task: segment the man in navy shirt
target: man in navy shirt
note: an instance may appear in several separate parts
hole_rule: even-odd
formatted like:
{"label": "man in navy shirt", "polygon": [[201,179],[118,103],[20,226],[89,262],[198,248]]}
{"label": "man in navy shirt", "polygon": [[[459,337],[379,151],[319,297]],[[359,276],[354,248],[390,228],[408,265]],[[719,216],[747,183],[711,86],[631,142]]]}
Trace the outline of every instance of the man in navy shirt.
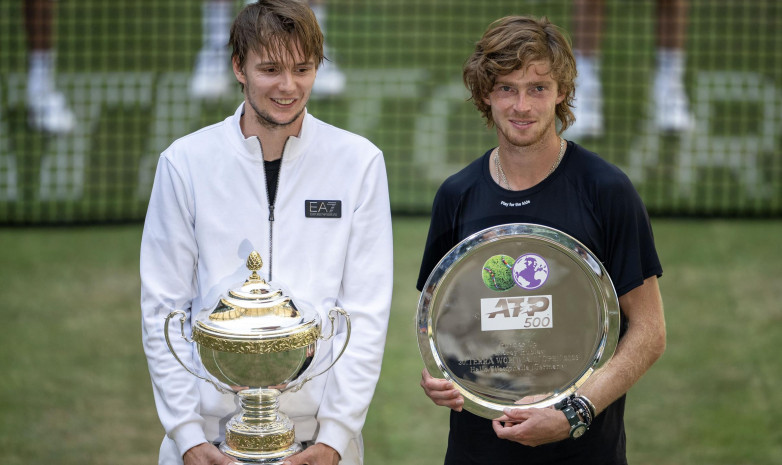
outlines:
{"label": "man in navy shirt", "polygon": [[463,398],[450,382],[422,373],[421,386],[435,404],[452,408],[446,464],[536,464],[573,463],[603,465],[626,465],[624,417],[625,394],[664,352],[666,335],[662,301],[657,280],[662,274],[646,209],[628,178],[616,167],[578,145],[560,138],[555,121],[559,120],[561,133],[575,120],[571,109],[574,96],[575,62],[570,45],[558,28],[547,20],[519,16],[502,18],[491,25],[464,66],[463,77],[474,104],[498,134],[498,145],[444,182],[435,197],[429,233],[417,285],[420,292],[438,261],[461,240],[482,229],[506,223],[534,223],[556,228],[578,239],[602,261],[617,290],[621,311],[620,341],[613,358],[579,389],[578,396],[591,402],[594,409],[587,432],[576,439],[570,439],[571,424],[562,411],[554,408],[530,409],[508,409],[499,420],[487,420],[462,410]]}

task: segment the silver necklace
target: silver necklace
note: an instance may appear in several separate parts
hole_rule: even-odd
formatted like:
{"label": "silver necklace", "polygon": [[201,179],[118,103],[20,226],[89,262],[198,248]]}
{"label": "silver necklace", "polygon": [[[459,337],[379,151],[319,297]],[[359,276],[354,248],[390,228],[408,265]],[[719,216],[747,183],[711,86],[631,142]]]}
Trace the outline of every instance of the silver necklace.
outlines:
{"label": "silver necklace", "polygon": [[[503,184],[504,183],[507,190],[511,190],[506,176],[502,167],[501,163],[499,159],[499,146],[495,151],[494,161],[496,170],[501,178]],[[560,163],[563,157],[565,150],[566,145],[564,139],[560,137],[560,148],[559,153],[557,159],[551,168],[541,181],[541,182],[547,178],[553,173]]]}

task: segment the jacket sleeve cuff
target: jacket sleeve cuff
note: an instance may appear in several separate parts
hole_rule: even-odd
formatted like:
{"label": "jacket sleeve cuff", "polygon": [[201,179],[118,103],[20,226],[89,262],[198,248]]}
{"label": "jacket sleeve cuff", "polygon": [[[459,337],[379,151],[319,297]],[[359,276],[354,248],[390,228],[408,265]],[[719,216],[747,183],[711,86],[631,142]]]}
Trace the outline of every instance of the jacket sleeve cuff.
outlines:
{"label": "jacket sleeve cuff", "polygon": [[181,457],[191,448],[203,443],[208,442],[201,424],[197,422],[192,422],[181,425],[169,433],[169,435],[175,442]]}
{"label": "jacket sleeve cuff", "polygon": [[321,420],[320,428],[317,436],[316,443],[322,443],[331,447],[339,453],[340,457],[344,457],[344,455],[349,443],[353,436],[353,433],[343,425],[334,421],[325,421]]}

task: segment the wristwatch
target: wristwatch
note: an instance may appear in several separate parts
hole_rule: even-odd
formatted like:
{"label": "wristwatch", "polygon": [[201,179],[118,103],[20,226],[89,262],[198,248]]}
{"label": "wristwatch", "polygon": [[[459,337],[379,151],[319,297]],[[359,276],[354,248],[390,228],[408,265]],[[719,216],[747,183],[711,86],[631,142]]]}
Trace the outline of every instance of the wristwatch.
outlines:
{"label": "wristwatch", "polygon": [[577,439],[583,435],[587,431],[588,427],[587,424],[582,421],[573,407],[567,399],[555,406],[564,413],[571,427],[569,434],[572,439]]}

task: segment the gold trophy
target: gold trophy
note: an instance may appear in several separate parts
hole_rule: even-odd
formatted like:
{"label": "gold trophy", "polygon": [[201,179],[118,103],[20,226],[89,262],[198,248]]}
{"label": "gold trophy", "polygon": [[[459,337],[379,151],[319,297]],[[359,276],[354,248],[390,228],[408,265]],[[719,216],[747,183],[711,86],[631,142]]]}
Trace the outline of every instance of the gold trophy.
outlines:
{"label": "gold trophy", "polygon": [[[168,347],[178,362],[191,374],[211,384],[220,392],[237,394],[241,400],[241,410],[226,424],[226,438],[219,449],[241,463],[280,465],[285,458],[302,450],[302,446],[295,441],[294,426],[288,417],[278,409],[278,396],[285,391],[298,391],[305,383],[329,370],[343,354],[349,340],[351,328],[349,314],[344,310],[335,306],[327,314],[331,324],[330,334],[324,337],[321,333],[321,319],[316,311],[306,308],[298,308],[290,297],[280,289],[274,289],[256,273],[262,266],[261,256],[253,250],[245,263],[251,274],[243,284],[227,292],[214,307],[200,311],[192,324],[192,339],[185,335],[186,314],[181,309],[170,313],[165,319],[165,336]],[[310,374],[320,343],[333,337],[337,314],[344,316],[347,330],[346,340],[337,356],[327,368],[315,374]],[[181,337],[189,343],[196,343],[199,357],[209,377],[201,376],[181,361],[171,343],[169,333],[169,322],[176,316],[180,317]]]}

